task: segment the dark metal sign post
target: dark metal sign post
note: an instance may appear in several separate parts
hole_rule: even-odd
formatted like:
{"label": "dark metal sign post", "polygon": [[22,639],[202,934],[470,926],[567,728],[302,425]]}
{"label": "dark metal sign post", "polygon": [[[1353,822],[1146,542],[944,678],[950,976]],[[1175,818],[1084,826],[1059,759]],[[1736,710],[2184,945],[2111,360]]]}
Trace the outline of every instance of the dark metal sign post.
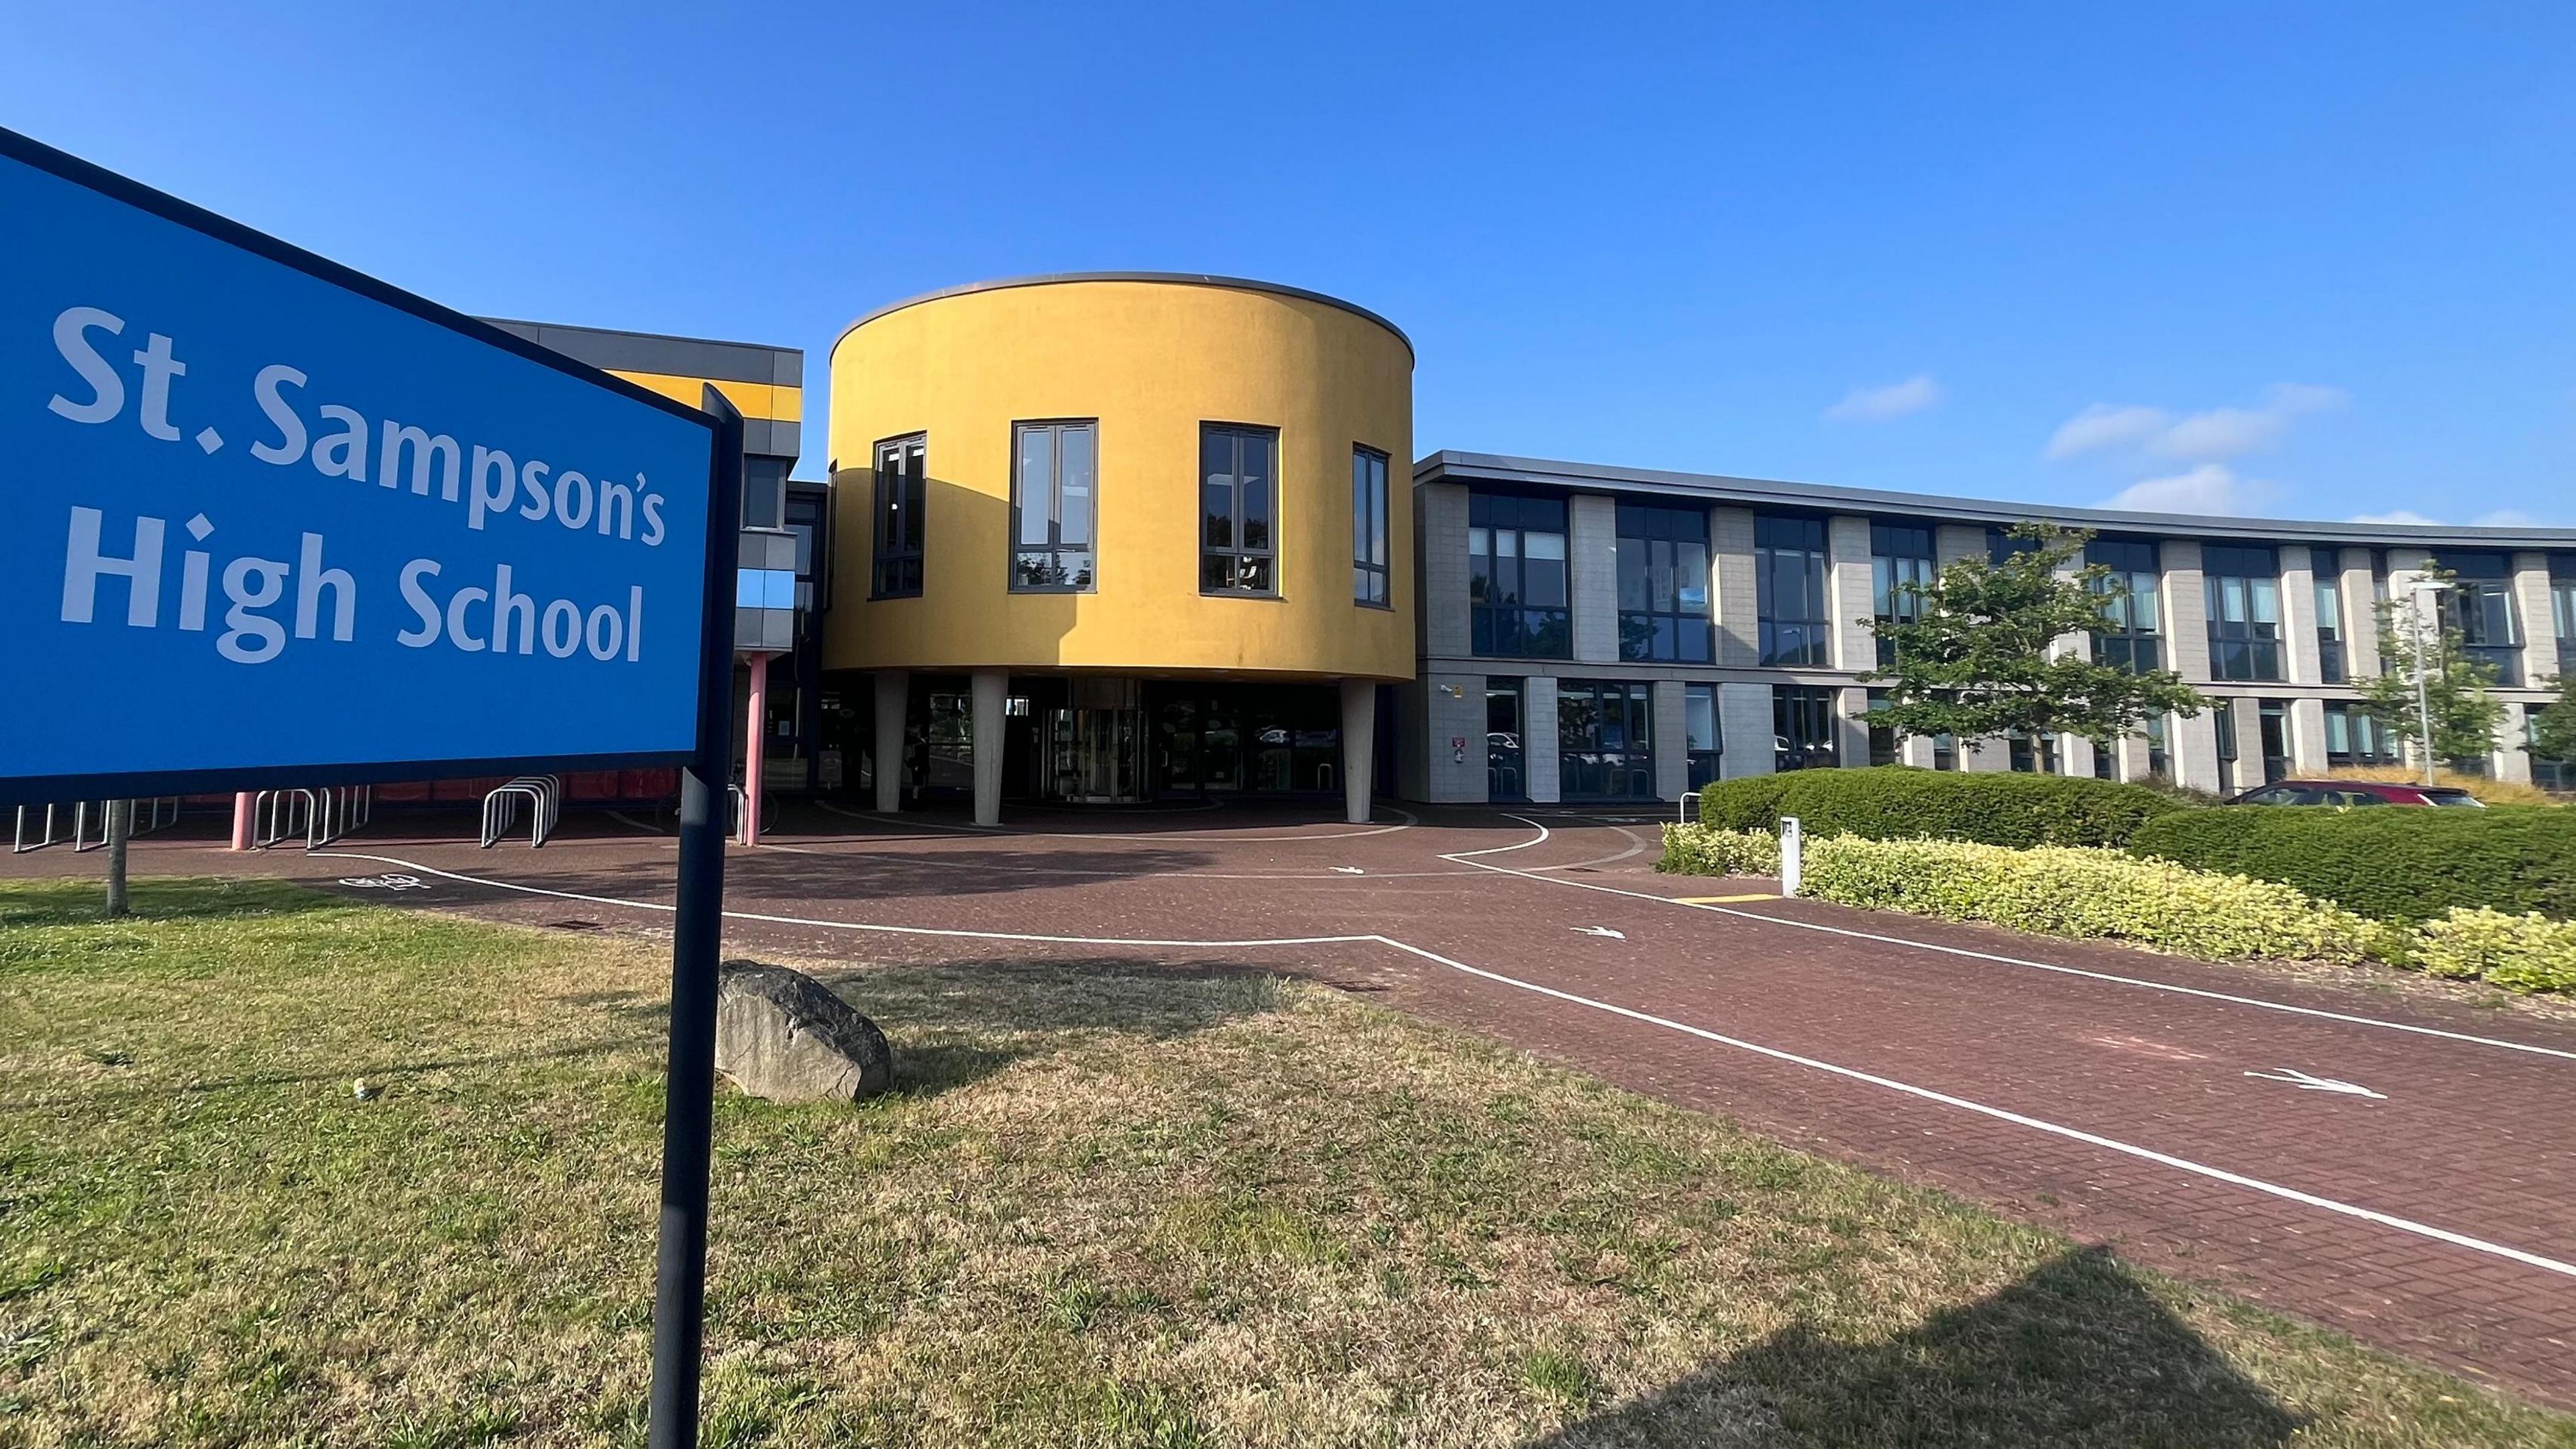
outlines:
{"label": "dark metal sign post", "polygon": [[[698,1439],[714,1081],[715,1023],[732,750],[732,594],[724,587],[732,556],[710,549],[695,756],[682,772],[659,1243],[654,1310],[649,1432],[650,1449],[694,1449]],[[719,421],[710,500],[710,538],[727,537],[741,505],[743,424],[739,412],[710,385],[703,408]]]}
{"label": "dark metal sign post", "polygon": [[[733,618],[744,421],[712,386],[696,409],[11,132],[0,129],[0,667],[76,701],[145,677],[187,704],[187,713],[49,708],[0,711],[0,805],[107,800],[119,867],[134,796],[677,765],[682,798],[650,1416],[653,1449],[692,1449],[698,1440],[717,980],[732,752]],[[515,649],[505,643],[505,599],[525,613]]]}

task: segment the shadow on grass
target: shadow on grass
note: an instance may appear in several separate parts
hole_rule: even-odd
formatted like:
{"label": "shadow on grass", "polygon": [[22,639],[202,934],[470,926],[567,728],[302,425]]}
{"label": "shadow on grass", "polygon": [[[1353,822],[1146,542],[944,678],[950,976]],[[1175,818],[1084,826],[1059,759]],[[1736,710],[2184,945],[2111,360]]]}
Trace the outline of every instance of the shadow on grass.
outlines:
{"label": "shadow on grass", "polygon": [[1795,1327],[1650,1396],[1591,1417],[1539,1442],[1533,1449],[1606,1449],[1610,1446],[1862,1445],[1973,1446],[2161,1445],[2240,1449],[2286,1444],[2304,1424],[2139,1286],[2104,1249],[2066,1253],[1985,1300],[1943,1313],[1883,1344],[1849,1347]]}
{"label": "shadow on grass", "polygon": [[346,909],[351,902],[284,881],[241,878],[177,877],[133,880],[130,886],[130,915],[115,919],[104,914],[103,881],[77,877],[0,881],[0,929],[106,925],[127,926],[182,920],[236,920],[249,917],[288,916]]}
{"label": "shadow on grass", "polygon": [[655,1035],[592,1040],[550,1049],[405,1061],[357,1062],[312,1072],[255,1074],[187,1081],[176,1085],[164,1082],[128,1088],[112,1087],[12,1101],[0,1101],[0,1111],[28,1110],[178,1096],[212,1095],[249,1089],[347,1083],[360,1079],[382,1084],[426,1074],[569,1060],[658,1045],[662,1037]]}
{"label": "shadow on grass", "polygon": [[927,1096],[967,1085],[1013,1064],[1105,1033],[1149,1042],[1181,1037],[1272,1009],[1278,1002],[1278,976],[1237,963],[1195,960],[1164,964],[1129,958],[1100,956],[1067,960],[978,959],[925,966],[887,966],[812,973],[887,1032],[894,1046],[898,1090]]}

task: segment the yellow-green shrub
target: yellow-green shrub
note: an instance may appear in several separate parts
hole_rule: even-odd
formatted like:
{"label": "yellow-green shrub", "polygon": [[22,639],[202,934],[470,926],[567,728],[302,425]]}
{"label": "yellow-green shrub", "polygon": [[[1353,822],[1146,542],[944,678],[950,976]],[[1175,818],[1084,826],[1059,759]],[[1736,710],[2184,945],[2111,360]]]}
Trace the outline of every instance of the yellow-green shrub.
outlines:
{"label": "yellow-green shrub", "polygon": [[1780,866],[1780,848],[1777,836],[1760,830],[1739,830],[1693,824],[1666,824],[1662,827],[1664,851],[1656,869],[1669,873],[1705,876],[1742,875],[1777,876]]}
{"label": "yellow-green shrub", "polygon": [[2535,913],[2516,915],[2488,909],[2454,908],[2443,918],[2421,924],[2409,945],[2410,964],[2436,976],[2482,979],[2518,992],[2576,990],[2576,924],[2554,921]]}
{"label": "yellow-green shrub", "polygon": [[2290,887],[2240,876],[2223,876],[2098,848],[2044,846],[2024,849],[1928,840],[1878,841],[1840,835],[1806,843],[1803,874],[1805,894],[1843,904],[1981,922],[2064,937],[2128,941],[2212,961],[2256,957],[2352,962],[2367,954],[2377,932],[2370,921]]}

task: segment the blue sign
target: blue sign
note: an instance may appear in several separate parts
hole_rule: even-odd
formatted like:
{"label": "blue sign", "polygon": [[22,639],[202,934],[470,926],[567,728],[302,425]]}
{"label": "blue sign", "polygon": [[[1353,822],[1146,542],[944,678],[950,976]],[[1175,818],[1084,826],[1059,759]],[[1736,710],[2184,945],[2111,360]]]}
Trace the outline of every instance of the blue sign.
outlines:
{"label": "blue sign", "polygon": [[690,409],[0,132],[0,667],[0,797],[117,775],[248,783],[251,771],[340,766],[351,781],[552,762],[565,767],[676,762],[695,746],[709,547],[713,421]]}

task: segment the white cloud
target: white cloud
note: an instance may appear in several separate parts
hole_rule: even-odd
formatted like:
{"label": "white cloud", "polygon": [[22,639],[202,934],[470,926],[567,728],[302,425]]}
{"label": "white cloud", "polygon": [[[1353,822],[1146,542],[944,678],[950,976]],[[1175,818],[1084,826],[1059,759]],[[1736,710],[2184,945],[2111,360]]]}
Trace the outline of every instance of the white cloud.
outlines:
{"label": "white cloud", "polygon": [[2441,521],[2410,510],[2401,509],[2382,513],[2354,515],[2349,521],[2355,523],[2424,526],[2439,525]]}
{"label": "white cloud", "polygon": [[2295,417],[2340,407],[2347,397],[2340,389],[2310,384],[2282,383],[2269,387],[2260,406],[2224,406],[2179,416],[2161,407],[2094,403],[2057,427],[2044,450],[2044,458],[2055,461],[2102,450],[2134,450],[2153,456],[2195,463],[2219,463],[2261,450],[2278,441]]}
{"label": "white cloud", "polygon": [[2269,484],[2240,477],[2222,463],[2204,463],[2182,474],[2143,480],[2128,486],[2105,501],[2104,506],[2117,509],[2201,515],[2240,516],[2253,512],[2270,494]]}
{"label": "white cloud", "polygon": [[2487,512],[2475,518],[2473,522],[2476,526],[2491,527],[2524,527],[2537,526],[2541,521],[2534,515],[2519,508],[2505,508]]}
{"label": "white cloud", "polygon": [[2044,454],[2049,460],[2057,460],[2104,448],[2122,447],[2140,443],[2165,430],[2171,417],[2164,409],[2145,406],[2115,406],[2096,402],[2059,426],[2052,436]]}
{"label": "white cloud", "polygon": [[1903,381],[1880,387],[1855,389],[1839,402],[1825,410],[1823,417],[1836,421],[1873,422],[1887,421],[1926,409],[1938,403],[1944,394],[1930,374],[1918,374]]}

